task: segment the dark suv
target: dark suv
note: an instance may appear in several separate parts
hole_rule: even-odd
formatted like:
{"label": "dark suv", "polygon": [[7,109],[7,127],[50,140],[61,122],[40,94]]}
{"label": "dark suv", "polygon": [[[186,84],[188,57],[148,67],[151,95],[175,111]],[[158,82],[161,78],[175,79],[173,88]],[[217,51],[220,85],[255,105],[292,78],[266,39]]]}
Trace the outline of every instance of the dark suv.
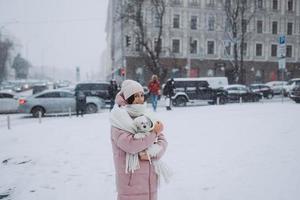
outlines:
{"label": "dark suv", "polygon": [[75,91],[83,91],[86,96],[96,96],[100,98],[104,99],[105,103],[108,104],[110,103],[109,90],[110,83],[106,82],[90,82],[88,83],[78,83],[75,88]]}
{"label": "dark suv", "polygon": [[210,104],[216,104],[218,98],[220,104],[224,104],[227,102],[227,98],[226,91],[225,91],[221,89],[214,89],[210,88],[208,82],[204,80],[199,80],[196,78],[174,78],[174,87],[175,87],[174,91],[175,95],[172,98],[172,104],[175,106],[184,106],[189,102],[193,103],[199,101],[206,102]]}
{"label": "dark suv", "polygon": [[297,86],[293,88],[290,92],[290,98],[296,102],[296,103],[300,103],[300,86]]}

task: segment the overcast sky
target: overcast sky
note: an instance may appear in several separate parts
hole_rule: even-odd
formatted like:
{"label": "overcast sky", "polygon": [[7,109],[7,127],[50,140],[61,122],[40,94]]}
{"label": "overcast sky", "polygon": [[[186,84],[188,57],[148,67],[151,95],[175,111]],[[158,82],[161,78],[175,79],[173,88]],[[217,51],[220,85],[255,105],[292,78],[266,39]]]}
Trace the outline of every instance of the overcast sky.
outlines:
{"label": "overcast sky", "polygon": [[12,34],[18,41],[22,56],[27,57],[33,65],[40,66],[40,65],[51,66],[58,68],[66,68],[73,69],[78,65],[84,71],[97,70],[100,66],[101,53],[105,48],[105,28],[108,0],[0,0],[0,28],[6,34]]}

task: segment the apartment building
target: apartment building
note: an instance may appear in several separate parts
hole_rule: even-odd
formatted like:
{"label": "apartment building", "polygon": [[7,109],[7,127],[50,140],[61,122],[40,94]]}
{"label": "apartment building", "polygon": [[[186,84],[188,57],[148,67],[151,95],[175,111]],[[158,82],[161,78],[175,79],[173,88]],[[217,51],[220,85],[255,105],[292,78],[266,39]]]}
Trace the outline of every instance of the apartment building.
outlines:
{"label": "apartment building", "polygon": [[[235,42],[240,43],[239,38],[235,41],[227,37],[226,16],[224,6],[229,0],[168,0],[166,3],[166,11],[163,22],[163,33],[161,43],[162,52],[160,63],[169,69],[168,77],[230,76],[230,73],[234,59],[233,47]],[[244,51],[243,55],[244,65],[243,69],[246,83],[259,82],[264,82],[281,79],[281,73],[278,69],[278,61],[279,37],[283,35],[286,37],[286,69],[283,70],[285,79],[300,77],[300,1],[296,0],[247,0],[250,5],[252,2],[255,7],[255,12],[246,26],[246,35],[244,43]],[[107,24],[108,44],[110,51],[110,67],[108,71],[108,78],[114,77],[121,80],[119,69],[124,68],[126,73],[126,77],[138,80],[143,83],[148,81],[151,74],[139,53],[141,48],[136,39],[131,26],[123,21],[117,18],[120,7],[127,1],[115,0],[111,0],[109,8],[109,15]],[[154,15],[151,7],[145,4],[143,12],[143,16],[147,22],[147,33],[153,41],[154,46],[157,41],[155,37],[157,30],[156,16]]]}

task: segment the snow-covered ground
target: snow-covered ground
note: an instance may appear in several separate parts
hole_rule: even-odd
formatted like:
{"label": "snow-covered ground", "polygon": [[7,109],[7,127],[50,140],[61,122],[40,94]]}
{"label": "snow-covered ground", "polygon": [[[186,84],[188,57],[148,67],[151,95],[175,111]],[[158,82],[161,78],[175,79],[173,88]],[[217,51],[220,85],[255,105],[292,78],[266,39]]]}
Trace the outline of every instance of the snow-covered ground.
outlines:
{"label": "snow-covered ground", "polygon": [[[162,184],[159,191],[159,200],[293,200],[300,199],[300,131],[299,127],[300,105],[289,101],[283,103],[279,102],[259,103],[233,104],[218,106],[192,106],[184,108],[175,108],[170,112],[161,107],[156,114],[165,124],[165,133],[169,142],[169,147],[163,159],[174,170],[174,176],[170,184]],[[110,139],[110,127],[108,119],[108,111],[102,113],[78,117],[51,117],[43,118],[41,125],[37,119],[20,117],[17,123],[12,122],[12,129],[8,130],[2,123],[0,127],[0,199],[23,200],[100,200],[115,200],[114,170],[113,166]]]}

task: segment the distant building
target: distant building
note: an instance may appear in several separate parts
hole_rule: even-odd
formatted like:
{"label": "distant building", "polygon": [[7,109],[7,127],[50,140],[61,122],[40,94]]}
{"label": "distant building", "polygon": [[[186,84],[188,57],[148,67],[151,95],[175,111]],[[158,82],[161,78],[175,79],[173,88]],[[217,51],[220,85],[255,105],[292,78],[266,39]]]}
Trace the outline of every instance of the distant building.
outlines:
{"label": "distant building", "polygon": [[[233,60],[233,43],[224,37],[226,17],[223,5],[217,0],[168,0],[164,20],[164,27],[162,42],[163,52],[161,58],[161,63],[170,68],[170,72],[169,76],[181,77],[218,76],[227,76],[231,66],[230,64]],[[296,0],[255,0],[247,2],[255,2],[259,9],[246,28],[248,33],[252,36],[245,41],[244,67],[245,79],[246,83],[259,82],[265,82],[280,79],[280,74],[278,68],[278,59],[277,55],[279,46],[278,41],[280,35],[286,35],[286,62],[285,79],[300,77],[300,1]],[[106,31],[108,35],[107,40],[109,53],[109,70],[107,70],[107,78],[116,77],[121,80],[119,69],[126,68],[126,77],[144,82],[148,82],[151,74],[144,65],[143,59],[138,54],[139,49],[129,24],[121,23],[117,16],[119,4],[127,2],[123,0],[109,0],[107,27]],[[147,6],[143,12],[144,18],[155,20],[150,8]],[[155,23],[151,23],[146,31],[155,32],[156,30]],[[155,43],[155,37],[152,42]]]}

